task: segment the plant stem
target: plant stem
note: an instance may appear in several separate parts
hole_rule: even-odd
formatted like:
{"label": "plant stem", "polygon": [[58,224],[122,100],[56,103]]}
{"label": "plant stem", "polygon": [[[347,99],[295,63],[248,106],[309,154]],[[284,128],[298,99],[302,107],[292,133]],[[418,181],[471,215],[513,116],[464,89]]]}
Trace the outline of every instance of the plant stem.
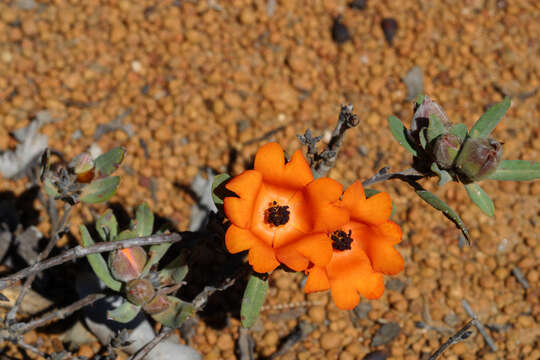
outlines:
{"label": "plant stem", "polygon": [[468,329],[474,325],[475,320],[474,319],[470,321],[453,335],[444,343],[430,356],[428,360],[434,360],[438,358],[445,350],[451,346],[456,344],[464,340],[469,337],[471,333]]}
{"label": "plant stem", "polygon": [[423,174],[412,168],[407,169],[403,171],[394,173],[388,173],[390,167],[384,167],[378,171],[378,173],[363,182],[362,185],[365,187],[384,181],[394,179],[400,179],[409,182],[409,180],[415,181],[421,179],[427,175]]}
{"label": "plant stem", "polygon": [[115,250],[137,246],[144,246],[165,243],[175,243],[182,240],[182,236],[177,233],[172,234],[163,234],[140,237],[119,241],[109,242],[103,242],[87,247],[77,246],[64,252],[64,253],[23,269],[16,273],[0,279],[0,291],[14,284],[19,280],[36,273],[78,258],[85,257],[91,254],[107,252]]}

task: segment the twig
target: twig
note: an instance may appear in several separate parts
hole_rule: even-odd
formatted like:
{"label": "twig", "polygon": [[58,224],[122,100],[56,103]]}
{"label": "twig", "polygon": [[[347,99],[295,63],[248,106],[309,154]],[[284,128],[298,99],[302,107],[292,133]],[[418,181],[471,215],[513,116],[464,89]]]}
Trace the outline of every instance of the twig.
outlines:
{"label": "twig", "polygon": [[40,318],[27,323],[18,323],[11,326],[12,330],[20,334],[23,334],[33,329],[38,328],[47,324],[52,321],[61,320],[78,310],[85,306],[89,305],[105,297],[105,294],[98,293],[89,295],[68,306],[61,309],[54,310],[45,314]]}
{"label": "twig", "polygon": [[[72,207],[69,203],[65,203],[64,212],[62,217],[56,224],[52,232],[52,236],[44,251],[39,255],[35,265],[47,258],[50,253],[64,233],[64,228],[72,208]],[[20,293],[16,300],[14,305],[6,315],[5,320],[6,324],[11,324],[15,319],[20,305],[37,274],[37,272],[33,272],[25,281]]]}
{"label": "twig", "polygon": [[181,241],[183,237],[179,234],[176,233],[172,234],[167,234],[153,235],[145,237],[139,237],[120,241],[108,242],[103,242],[87,247],[77,246],[59,255],[26,268],[16,273],[0,279],[0,291],[12,285],[18,281],[33,274],[64,263],[78,258],[85,257],[91,254],[101,253],[126,248],[137,246],[144,246],[165,243],[175,243]]}
{"label": "twig", "polygon": [[472,309],[466,299],[462,299],[462,306],[468,315],[469,316],[473,318],[473,322],[475,326],[478,330],[484,339],[484,340],[488,346],[489,346],[492,351],[497,351],[497,348],[493,340],[487,332],[484,327],[482,323],[479,321],[477,316]]}
{"label": "twig", "polygon": [[273,353],[270,357],[271,360],[281,356],[287,352],[297,343],[303,340],[315,329],[314,326],[305,321],[301,321],[297,327],[287,336],[285,340],[276,352]]}
{"label": "twig", "polygon": [[254,360],[254,340],[250,335],[248,329],[240,326],[239,331],[238,344],[239,360]]}
{"label": "twig", "polygon": [[141,360],[156,346],[162,341],[172,334],[173,328],[164,327],[160,332],[154,339],[149,342],[142,348],[134,354],[127,359],[129,360]]}
{"label": "twig", "polygon": [[519,267],[515,266],[514,266],[511,271],[521,285],[526,289],[528,289],[530,286],[527,280]]}
{"label": "twig", "polygon": [[32,352],[39,355],[40,356],[46,359],[50,357],[48,355],[37,348],[29,344],[28,344],[21,340],[23,339],[19,339],[16,341],[11,341],[16,343],[16,345],[24,349]]}
{"label": "twig", "polygon": [[428,360],[434,360],[438,358],[446,349],[468,338],[473,332],[467,329],[474,325],[475,320],[474,319],[470,321],[453,335],[444,343],[442,344],[440,348],[435,351],[429,358]]}
{"label": "twig", "polygon": [[331,138],[325,150],[323,150],[320,154],[316,152],[316,148],[315,144],[320,140],[320,137],[312,138],[311,134],[308,130],[304,136],[298,136],[299,140],[305,145],[308,145],[308,156],[310,159],[310,165],[315,178],[319,178],[325,176],[334,165],[337,159],[338,154],[346,132],[349,129],[357,126],[359,122],[355,114],[353,114],[353,105],[341,105],[341,108],[337,124],[332,133]]}
{"label": "twig", "polygon": [[392,179],[411,180],[415,181],[425,177],[425,175],[412,168],[407,169],[403,171],[394,173],[388,173],[390,167],[383,167],[377,174],[366,180],[361,184],[365,187],[384,181]]}

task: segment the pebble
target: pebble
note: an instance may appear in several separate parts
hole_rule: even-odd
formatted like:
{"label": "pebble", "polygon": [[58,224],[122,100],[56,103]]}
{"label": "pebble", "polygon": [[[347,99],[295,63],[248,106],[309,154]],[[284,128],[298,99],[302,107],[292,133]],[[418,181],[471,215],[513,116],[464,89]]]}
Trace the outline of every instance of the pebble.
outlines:
{"label": "pebble", "polygon": [[393,41],[396,34],[398,28],[398,24],[396,20],[392,18],[386,18],[382,20],[381,25],[385,38],[389,45],[391,46],[393,45]]}
{"label": "pebble", "polygon": [[399,324],[392,322],[388,322],[390,323],[383,324],[377,331],[372,339],[371,346],[375,347],[389,343],[397,337],[401,331]]}
{"label": "pebble", "polygon": [[341,345],[342,337],[340,333],[339,332],[335,332],[329,331],[330,332],[326,332],[321,336],[320,340],[320,344],[322,349],[327,350],[333,349],[338,347]]}
{"label": "pebble", "polygon": [[351,40],[351,36],[348,27],[342,22],[340,17],[337,17],[334,21],[332,28],[332,37],[334,41],[338,44],[342,44],[346,42]]}
{"label": "pebble", "polygon": [[216,345],[220,350],[225,351],[233,349],[235,345],[234,341],[231,335],[227,333],[223,333],[218,337]]}

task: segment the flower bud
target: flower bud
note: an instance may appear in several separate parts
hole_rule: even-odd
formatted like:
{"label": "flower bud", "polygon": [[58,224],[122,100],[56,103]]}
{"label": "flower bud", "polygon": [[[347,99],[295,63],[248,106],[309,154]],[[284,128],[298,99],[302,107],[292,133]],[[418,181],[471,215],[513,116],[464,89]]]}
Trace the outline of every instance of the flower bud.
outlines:
{"label": "flower bud", "polygon": [[436,138],[433,145],[432,149],[432,153],[435,160],[440,169],[450,169],[452,166],[457,155],[458,155],[461,146],[462,140],[457,136],[449,133],[447,134],[443,134]]}
{"label": "flower bud", "polygon": [[151,301],[145,305],[144,305],[143,309],[149,314],[152,315],[160,313],[166,310],[167,310],[170,305],[170,302],[165,295],[159,294],[158,293]]}
{"label": "flower bud", "polygon": [[145,251],[142,247],[133,247],[120,250],[116,250],[109,255],[109,265],[112,275],[119,281],[127,282],[138,278],[147,260],[147,255]]}
{"label": "flower bud", "polygon": [[440,119],[442,123],[445,128],[450,128],[452,124],[451,123],[448,117],[441,107],[435,102],[431,100],[428,96],[424,96],[424,100],[420,105],[416,106],[412,122],[411,123],[411,130],[414,132],[419,132],[423,127],[427,127],[429,124],[429,119],[431,115],[436,115]]}
{"label": "flower bud", "polygon": [[136,279],[127,283],[125,291],[128,300],[132,303],[136,305],[143,305],[149,302],[153,298],[155,294],[155,290],[152,284],[149,280],[143,279]]}
{"label": "flower bud", "polygon": [[94,175],[94,162],[92,158],[91,154],[84,152],[75,157],[69,164],[69,168],[77,175],[77,181],[83,183],[88,183],[93,179]]}
{"label": "flower bud", "polygon": [[502,145],[497,141],[490,138],[470,138],[465,141],[456,160],[456,165],[457,169],[464,177],[466,181],[471,182],[483,179],[495,171],[498,166],[502,156]]}

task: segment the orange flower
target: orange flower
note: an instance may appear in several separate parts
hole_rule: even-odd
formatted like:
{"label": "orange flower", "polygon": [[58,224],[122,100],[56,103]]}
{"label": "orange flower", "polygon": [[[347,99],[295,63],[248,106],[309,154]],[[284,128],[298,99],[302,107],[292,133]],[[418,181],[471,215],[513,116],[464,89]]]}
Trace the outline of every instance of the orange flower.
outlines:
{"label": "orange flower", "polygon": [[[285,163],[283,151],[278,143],[269,143],[260,148],[255,156],[254,170],[247,170],[232,180],[225,186],[239,197],[225,197],[224,202],[225,213],[232,223],[225,236],[226,246],[230,253],[234,253],[249,250],[248,259],[254,270],[261,273],[272,271],[278,266],[280,261],[297,271],[304,270],[310,261],[315,264],[323,266],[329,262],[332,255],[331,243],[327,241],[323,242],[311,239],[308,236],[314,228],[314,212],[307,195],[306,186],[314,179],[310,168],[300,150],[295,152],[288,163]],[[285,251],[280,251],[279,262],[276,249],[290,246],[291,256]]]}
{"label": "orange flower", "polygon": [[388,219],[392,210],[392,204],[388,193],[379,193],[367,199],[361,182],[357,181],[347,189],[343,195],[340,205],[350,213],[350,221],[339,229],[327,235],[332,242],[333,254],[331,261],[326,267],[314,265],[307,271],[309,273],[305,288],[307,293],[325,290],[330,288],[334,302],[341,309],[353,309],[358,303],[361,295],[369,299],[379,298],[384,292],[383,274],[396,274],[403,270],[404,264],[403,259],[399,253],[393,246],[401,241],[401,230],[399,226]]}

